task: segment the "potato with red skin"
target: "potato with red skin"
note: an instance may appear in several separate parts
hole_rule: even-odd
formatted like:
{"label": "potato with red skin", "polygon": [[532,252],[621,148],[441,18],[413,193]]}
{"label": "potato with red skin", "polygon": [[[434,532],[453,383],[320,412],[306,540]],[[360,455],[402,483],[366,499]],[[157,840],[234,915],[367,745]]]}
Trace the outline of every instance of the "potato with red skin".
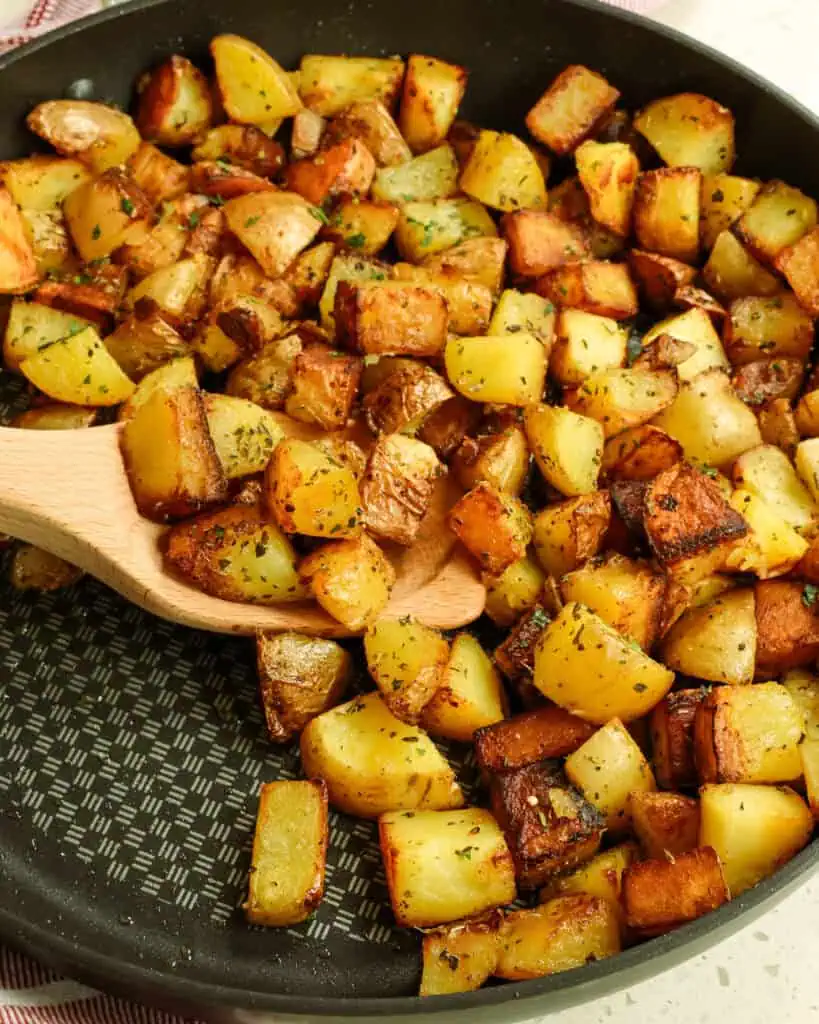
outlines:
{"label": "potato with red skin", "polygon": [[223,124],[210,129],[191,153],[192,161],[210,161],[224,159],[230,163],[265,178],[273,177],[281,170],[285,163],[284,149],[280,143],[271,138],[255,125],[245,124]]}
{"label": "potato with red skin", "polygon": [[357,139],[351,138],[323,150],[313,157],[303,159],[289,165],[286,174],[288,187],[319,207],[328,199],[343,194],[366,196],[374,178],[376,167],[374,158],[365,145]]}
{"label": "potato with red skin", "polygon": [[223,161],[201,161],[194,164],[191,170],[191,186],[192,190],[203,195],[218,197],[225,201],[249,193],[269,191],[278,191],[273,183],[249,170]]}
{"label": "potato with red skin", "polygon": [[141,87],[136,118],[137,127],[145,139],[163,146],[174,147],[188,145],[199,140],[210,127],[213,117],[213,101],[207,79],[188,59],[179,55],[173,55],[148,75]]}

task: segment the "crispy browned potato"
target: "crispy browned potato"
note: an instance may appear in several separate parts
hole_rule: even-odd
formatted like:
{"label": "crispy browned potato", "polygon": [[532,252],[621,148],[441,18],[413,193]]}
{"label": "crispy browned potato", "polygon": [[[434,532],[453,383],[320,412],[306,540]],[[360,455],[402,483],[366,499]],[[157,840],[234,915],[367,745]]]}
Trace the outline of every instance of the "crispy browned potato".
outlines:
{"label": "crispy browned potato", "polygon": [[777,269],[784,275],[802,306],[813,316],[819,316],[819,228],[814,228],[793,245],[787,247],[778,254],[776,262]]}
{"label": "crispy browned potato", "polygon": [[634,229],[640,248],[690,264],[696,261],[699,249],[699,231],[701,175],[698,169],[690,167],[676,167],[645,172],[639,177],[634,203]]}
{"label": "crispy browned potato", "polygon": [[169,147],[184,146],[199,141],[210,127],[213,116],[213,102],[207,79],[187,58],[175,54],[147,75],[140,84],[136,124],[142,136],[150,142]]}
{"label": "crispy browned potato", "polygon": [[270,138],[256,126],[249,124],[225,124],[209,129],[193,150],[191,156],[194,161],[217,161],[224,158],[232,164],[246,169],[262,177],[273,177],[284,165],[284,150],[280,143]]}
{"label": "crispy browned potato", "polygon": [[454,121],[467,84],[468,73],[465,68],[434,58],[414,53],[408,59],[404,80],[399,121],[401,132],[414,153],[426,152],[444,141]]}
{"label": "crispy browned potato", "polygon": [[730,110],[706,96],[689,92],[658,99],[650,103],[634,116],[634,128],[643,135],[667,164],[673,167],[682,166],[699,168],[703,172],[713,174],[730,170],[735,157],[734,118]]}
{"label": "crispy browned potato", "polygon": [[530,458],[525,432],[517,425],[512,425],[499,432],[482,435],[476,439],[466,438],[452,458],[451,468],[464,488],[469,489],[482,480],[512,495],[520,495],[529,468]]}
{"label": "crispy browned potato", "polygon": [[518,137],[507,132],[482,130],[466,162],[462,168],[459,182],[463,192],[493,209],[509,212],[525,209],[543,209],[546,205],[546,190],[543,175],[538,161],[532,149]]}
{"label": "crispy browned potato", "polygon": [[760,359],[746,364],[736,370],[732,376],[732,386],[737,395],[747,404],[754,406],[762,405],[777,399],[794,400],[798,394],[804,380],[805,366],[801,360],[789,358]]}
{"label": "crispy browned potato", "polygon": [[772,265],[783,251],[798,242],[804,235],[815,227],[817,222],[817,203],[797,189],[777,180],[765,184],[756,195],[752,203],[732,228],[738,236],[757,258]]}
{"label": "crispy browned potato", "polygon": [[813,344],[813,321],[792,295],[782,294],[771,298],[753,297],[738,299],[731,303],[729,314],[724,326],[723,338],[728,355],[734,364],[744,364],[762,358],[788,357],[805,361]]}
{"label": "crispy browned potato", "polygon": [[30,290],[37,284],[39,277],[36,258],[26,230],[26,225],[20,212],[6,188],[0,186],[0,294],[20,294]]}
{"label": "crispy browned potato", "polygon": [[683,459],[682,446],[662,430],[649,424],[625,430],[609,440],[603,450],[601,471],[609,480],[650,480]]}
{"label": "crispy browned potato", "polygon": [[287,72],[263,49],[251,41],[237,35],[225,34],[216,36],[211,40],[210,49],[215,65],[217,85],[223,107],[231,120],[245,124],[254,124],[262,127],[277,119],[292,116],[301,108],[302,104],[295,86]]}
{"label": "crispy browned potato", "polygon": [[449,643],[440,632],[408,617],[400,618],[383,617],[367,629],[364,639],[364,650],[368,670],[380,690],[384,702],[391,712],[403,721],[413,724],[418,722],[424,709],[441,686],[450,651]]}
{"label": "crispy browned potato", "polygon": [[390,110],[399,94],[405,70],[404,62],[398,58],[378,58],[307,54],[301,58],[299,91],[305,104],[323,116],[330,117],[361,101],[379,100]]}
{"label": "crispy browned potato", "polygon": [[704,689],[683,689],[670,693],[657,704],[651,715],[651,732],[654,769],[658,783],[666,789],[690,788],[696,786],[698,778],[694,757],[694,722],[697,708],[708,692]]}
{"label": "crispy browned potato", "polygon": [[637,294],[627,267],[623,264],[618,264],[595,260],[584,262],[574,262],[552,270],[537,280],[534,290],[560,308],[568,307],[618,319],[626,319],[636,314],[638,310]]}
{"label": "crispy browned potato", "polygon": [[[302,351],[302,342],[298,334],[294,333],[269,342],[256,355],[236,363],[227,379],[226,390],[228,394],[254,402],[265,408],[275,410],[284,408],[285,402],[291,388],[294,361]],[[241,353],[238,348],[234,354],[237,359]]]}
{"label": "crispy browned potato", "polygon": [[441,466],[433,449],[422,441],[395,433],[380,436],[370,453],[366,470],[360,484],[360,492],[364,522],[368,530],[378,538],[407,546],[416,541],[425,514],[431,501],[436,481],[441,472]]}
{"label": "crispy browned potato", "polygon": [[598,124],[614,107],[621,94],[600,75],[581,65],[570,65],[561,72],[526,116],[526,125],[533,136],[559,155],[565,155],[575,150],[584,139],[591,135]]}
{"label": "crispy browned potato", "polygon": [[535,644],[551,618],[540,601],[531,609],[524,613],[505,639],[494,651],[494,660],[498,667],[509,680],[517,684],[519,688],[526,696],[524,707],[535,708],[543,705],[543,698],[530,682],[534,671]]}
{"label": "crispy browned potato", "polygon": [[256,646],[261,702],[269,737],[273,742],[284,743],[300,733],[310,720],[339,703],[351,679],[352,663],[350,654],[335,641],[288,632],[280,633],[262,632],[257,635]]}
{"label": "crispy browned potato", "polygon": [[40,154],[24,158],[0,162],[0,182],[8,191],[19,208],[28,212],[39,212],[54,213],[59,211],[66,196],[76,188],[90,179],[91,175],[87,167],[79,160],[50,155]]}
{"label": "crispy browned potato", "polygon": [[128,160],[127,169],[144,194],[155,204],[175,199],[189,190],[190,168],[178,162],[149,142],[143,142]]}
{"label": "crispy browned potato", "polygon": [[302,107],[293,117],[292,124],[290,149],[292,160],[298,160],[308,157],[315,156],[318,151],[326,132],[327,122],[322,116],[306,107]]}
{"label": "crispy browned potato", "polygon": [[352,631],[363,630],[376,620],[387,603],[395,580],[395,572],[390,562],[375,542],[364,533],[354,538],[324,545],[303,560],[299,568],[300,577],[308,583],[313,596],[326,611]]}
{"label": "crispy browned potato", "polygon": [[200,161],[194,164],[191,170],[191,188],[197,193],[207,196],[218,197],[219,200],[225,201],[241,196],[253,193],[278,191],[273,183],[251,171],[223,160],[217,161]]}
{"label": "crispy browned potato", "polygon": [[27,124],[30,129],[64,155],[76,156],[98,174],[125,163],[141,144],[139,132],[129,116],[116,108],[99,103],[80,100],[66,99],[47,101],[36,106],[27,117]]}
{"label": "crispy browned potato", "polygon": [[694,799],[677,793],[657,792],[634,792],[629,800],[632,825],[646,858],[663,858],[670,854],[673,858],[697,848],[700,819],[698,802]]}
{"label": "crispy browned potato", "polygon": [[664,310],[673,305],[680,290],[691,284],[696,275],[696,268],[670,257],[633,248],[628,255],[629,264],[633,278],[644,301],[654,308]]}
{"label": "crispy browned potato", "polygon": [[89,262],[107,257],[121,245],[141,240],[150,224],[153,213],[150,202],[131,177],[119,169],[110,169],[95,179],[73,191],[66,199],[63,207],[68,228],[73,242],[83,260]]}
{"label": "crispy browned potato", "polygon": [[720,233],[730,228],[753,202],[761,187],[760,182],[724,173],[704,173],[702,181],[701,210],[701,221],[700,228],[702,245],[707,249],[711,249]]}
{"label": "crispy browned potato", "polygon": [[423,937],[422,950],[423,966],[419,993],[421,997],[477,990],[495,972],[500,954],[499,929],[503,912],[493,911],[481,918],[469,920],[428,932]]}
{"label": "crispy browned potato", "polygon": [[23,429],[35,429],[56,430],[85,428],[94,425],[98,417],[98,409],[54,403],[49,403],[31,408],[13,418],[8,425],[12,427]]}
{"label": "crispy browned potato", "polygon": [[157,311],[151,310],[144,318],[134,314],[120,323],[116,330],[105,338],[105,346],[126,374],[133,380],[137,381],[170,360],[190,355],[190,347],[177,331],[167,323]]}
{"label": "crispy browned potato", "polygon": [[399,209],[391,203],[385,202],[363,200],[356,197],[350,199],[344,198],[339,202],[330,218],[328,226],[323,229],[322,236],[327,238],[343,249],[353,250],[364,256],[374,256],[384,248],[398,223]]}
{"label": "crispy browned potato", "polygon": [[571,787],[558,762],[540,761],[515,769],[506,770],[490,779],[490,798],[493,815],[503,829],[515,863],[515,870],[519,887],[526,889],[538,888],[553,876],[572,869],[597,854],[602,836],[603,820],[596,810]]}
{"label": "crispy browned potato", "polygon": [[585,233],[581,227],[558,218],[554,214],[539,210],[522,210],[505,214],[501,221],[501,228],[509,249],[509,265],[513,272],[523,277],[539,277],[569,262],[585,259],[591,255]]}
{"label": "crispy browned potato", "polygon": [[532,536],[532,526],[531,515],[525,505],[511,495],[502,492],[486,482],[480,482],[453,506],[448,518],[450,527],[483,568],[495,574],[502,572],[506,567],[524,555]]}
{"label": "crispy browned potato", "polygon": [[358,138],[372,154],[379,167],[400,165],[411,160],[412,153],[386,106],[377,99],[355,101],[338,113],[327,125],[325,139],[338,142],[346,138]]}
{"label": "crispy browned potato", "polygon": [[623,142],[604,142],[588,140],[576,149],[575,156],[579,179],[588,197],[591,214],[594,220],[617,235],[626,236],[630,233],[634,196],[640,169],[639,161],[630,146]]}
{"label": "crispy browned potato", "polygon": [[514,716],[510,719],[479,729],[474,736],[476,762],[483,770],[497,775],[550,759],[564,757],[574,751],[594,733],[593,725],[555,705],[549,705]]}
{"label": "crispy browned potato", "polygon": [[755,588],[758,635],[757,648],[757,676],[763,679],[779,676],[786,670],[810,663],[819,653],[819,619],[815,605],[815,595],[800,583],[792,581],[767,580],[757,583]]}
{"label": "crispy browned potato", "polygon": [[235,198],[224,205],[224,212],[227,225],[258,261],[267,275],[274,278],[282,274],[300,252],[308,246],[320,229],[321,221],[315,210],[300,196],[291,192],[258,192]]}
{"label": "crispy browned potato", "polygon": [[[210,209],[206,197],[189,193],[164,203],[160,209],[158,219],[135,239],[120,246],[113,255],[117,262],[131,271],[134,276],[141,279],[161,269],[168,267],[184,258],[193,232]],[[214,210],[220,218],[222,211]]]}
{"label": "crispy browned potato", "polygon": [[781,397],[768,402],[759,412],[758,417],[760,433],[764,443],[777,446],[791,458],[793,457],[801,437],[790,401]]}
{"label": "crispy browned potato", "polygon": [[[725,230],[718,235],[702,273],[704,284],[717,298],[727,301],[748,296],[772,296],[778,294],[782,288],[780,280],[757,261],[730,230]],[[782,254],[783,260],[789,250]]]}
{"label": "crispy browned potato", "polygon": [[251,864],[248,899],[242,907],[250,924],[278,927],[291,926],[306,920],[323,899],[327,849],[329,840],[327,787],[323,780],[291,780],[266,783],[261,788]]}
{"label": "crispy browned potato", "polygon": [[438,354],[446,343],[447,329],[447,312],[445,300],[440,293],[421,285],[374,281],[356,282],[340,281],[336,291],[334,312],[337,340],[348,349],[366,354],[382,354],[399,353],[418,356],[433,356]]}
{"label": "crispy browned potato", "polygon": [[324,346],[310,345],[296,356],[292,364],[291,391],[286,401],[286,412],[295,419],[309,423],[314,423],[328,430],[340,429],[346,424],[358,392],[362,366],[360,358],[335,351]]}
{"label": "crispy browned potato", "polygon": [[730,895],[718,856],[711,847],[700,847],[667,859],[652,859],[634,863],[624,871],[622,883],[622,898],[628,926],[645,936],[659,935],[707,913],[728,901]]}
{"label": "crispy browned potato", "polygon": [[678,392],[678,378],[675,371],[666,369],[656,370],[634,365],[629,368],[609,368],[590,373],[580,386],[564,391],[564,404],[571,410],[601,423],[605,437],[610,438],[627,429],[643,425],[672,404]]}
{"label": "crispy browned potato", "polygon": [[[502,288],[508,245],[502,238],[485,237],[467,239],[438,254],[430,256],[424,259],[422,266],[433,275],[439,274],[461,278],[485,286],[495,296]],[[455,333],[468,333],[462,330]]]}
{"label": "crispy browned potato", "polygon": [[[453,269],[436,270],[401,262],[393,266],[394,280],[412,282],[440,293],[445,300],[448,316],[448,330],[454,334],[473,336],[487,330],[492,313],[493,296],[489,288],[478,282],[462,276]],[[493,264],[486,264],[491,272]]]}
{"label": "crispy browned potato", "polygon": [[350,138],[322,150],[318,156],[304,159],[288,165],[286,176],[289,187],[315,205],[320,205],[332,197],[340,194],[365,195],[369,192],[376,169],[375,159],[365,145],[357,139]]}
{"label": "crispy browned potato", "polygon": [[533,526],[533,538],[536,555],[544,570],[557,579],[580,566],[601,551],[611,522],[611,502],[609,494],[604,491],[596,491],[550,505],[535,514]]}
{"label": "crispy browned potato", "polygon": [[9,581],[17,591],[29,591],[48,592],[72,586],[80,580],[84,575],[82,570],[51,553],[29,544],[20,544],[14,552],[9,569]]}
{"label": "crispy browned potato", "polygon": [[[379,385],[367,394],[363,402],[363,408],[368,424],[373,432],[389,434],[400,432],[412,433],[423,421],[425,430],[435,410],[453,400],[453,393],[442,376],[430,367],[418,362],[407,360],[386,375]],[[421,435],[421,440],[431,443],[429,439]],[[465,419],[464,431],[469,424]],[[434,424],[428,429],[435,430]]]}
{"label": "crispy browned potato", "polygon": [[265,484],[267,502],[281,527],[288,533],[299,533],[317,537],[345,537],[354,535],[360,531],[361,504],[358,483],[352,471],[314,444],[294,438],[288,438],[278,444],[266,471]]}
{"label": "crispy browned potato", "polygon": [[692,285],[683,285],[675,291],[674,305],[685,310],[695,308],[700,309],[708,315],[716,326],[723,322],[727,313],[726,308],[705,290]]}

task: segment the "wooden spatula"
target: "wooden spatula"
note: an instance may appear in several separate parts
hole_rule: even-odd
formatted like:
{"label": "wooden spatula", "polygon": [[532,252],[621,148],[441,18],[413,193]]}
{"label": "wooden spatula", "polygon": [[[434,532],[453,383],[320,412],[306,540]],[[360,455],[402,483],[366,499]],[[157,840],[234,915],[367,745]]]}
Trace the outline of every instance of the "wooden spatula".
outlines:
{"label": "wooden spatula", "polygon": [[[325,636],[344,636],[348,631],[314,604],[268,607],[230,602],[206,595],[169,573],[163,563],[158,541],[164,528],[141,517],[135,507],[120,454],[117,425],[80,430],[46,431],[0,428],[0,530],[52,552],[95,576],[135,604],[164,619],[213,632],[251,634],[261,629],[302,631]],[[456,547],[444,519],[453,497],[443,481],[423,524],[418,543],[394,559],[398,577],[386,615],[410,615],[429,625],[449,630],[475,620],[483,610],[485,591],[471,563]]]}

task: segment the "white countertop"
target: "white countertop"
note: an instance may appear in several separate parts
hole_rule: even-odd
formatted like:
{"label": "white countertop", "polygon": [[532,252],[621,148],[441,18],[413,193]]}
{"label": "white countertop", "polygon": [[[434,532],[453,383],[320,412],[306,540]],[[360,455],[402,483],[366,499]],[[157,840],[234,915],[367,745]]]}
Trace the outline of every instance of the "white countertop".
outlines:
{"label": "white countertop", "polygon": [[[819,990],[816,955],[819,950],[819,877],[813,879],[766,916],[689,962],[619,994],[543,1020],[563,1024],[647,1024],[800,1024],[819,1020]],[[819,0],[669,0],[652,17],[724,52],[776,83],[807,106],[819,112],[819,76],[816,72],[816,50],[819,37]]]}

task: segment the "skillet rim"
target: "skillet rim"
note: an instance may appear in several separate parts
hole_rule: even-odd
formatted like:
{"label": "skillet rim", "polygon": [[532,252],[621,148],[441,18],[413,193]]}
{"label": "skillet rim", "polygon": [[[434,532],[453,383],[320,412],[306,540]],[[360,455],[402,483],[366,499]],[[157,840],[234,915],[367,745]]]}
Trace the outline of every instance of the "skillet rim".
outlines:
{"label": "skillet rim", "polygon": [[[377,1017],[400,1019],[449,1014],[484,1020],[482,1011],[508,1004],[507,1021],[528,1019],[534,1013],[549,1013],[587,1002],[659,974],[714,946],[718,941],[748,925],[814,875],[819,864],[819,836],[785,866],[736,899],[677,930],[609,958],[571,971],[524,982],[513,982],[450,996],[352,997],[302,996],[209,983],[175,975],[171,968],[158,972],[104,953],[104,935],[96,946],[76,944],[0,906],[0,939],[30,955],[115,994],[199,1015],[236,1011],[249,1023],[259,1012],[283,1014],[282,1020],[352,1020]],[[654,35],[671,40],[724,68],[733,76],[762,91],[803,120],[819,141],[819,118],[809,108],[751,69],[686,34],[627,11],[602,5],[595,0],[555,0],[562,5],[588,10],[618,23],[637,25]],[[97,25],[173,3],[175,0],[133,0],[60,27],[0,57],[0,85],[5,69],[48,46]]]}

